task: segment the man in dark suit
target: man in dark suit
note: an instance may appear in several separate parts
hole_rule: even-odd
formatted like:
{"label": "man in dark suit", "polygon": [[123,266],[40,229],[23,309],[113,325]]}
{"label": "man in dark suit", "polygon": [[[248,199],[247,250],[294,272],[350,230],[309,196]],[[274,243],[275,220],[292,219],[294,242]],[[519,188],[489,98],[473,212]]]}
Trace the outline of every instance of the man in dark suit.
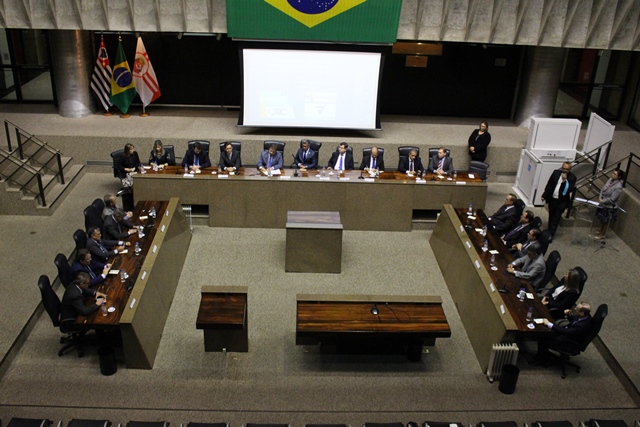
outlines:
{"label": "man in dark suit", "polygon": [[359,169],[366,171],[370,173],[374,173],[378,171],[382,172],[385,168],[384,165],[383,153],[379,152],[378,147],[372,147],[370,151],[364,155]]}
{"label": "man in dark suit", "polygon": [[111,267],[111,264],[105,264],[92,259],[91,253],[86,249],[80,249],[77,253],[75,260],[71,267],[72,277],[77,277],[79,273],[87,273],[90,277],[90,282],[89,286],[93,287],[101,283],[105,280],[108,273]]}
{"label": "man in dark suit", "polygon": [[572,191],[574,191],[577,178],[571,171],[571,162],[566,162],[562,164],[562,168],[553,172],[547,183],[543,194],[541,198],[544,202],[548,204],[549,215],[548,224],[548,229],[553,237],[560,222],[562,214],[566,210],[570,203]]}
{"label": "man in dark suit", "polygon": [[202,169],[210,167],[211,165],[208,152],[205,152],[202,148],[200,142],[195,142],[190,150],[189,148],[184,156],[182,163],[182,167],[188,167],[190,172],[196,172]]}
{"label": "man in dark suit", "polygon": [[130,222],[124,219],[125,215],[124,211],[120,209],[116,209],[112,215],[106,218],[104,225],[104,239],[120,241],[125,239],[136,232],[135,226]]}
{"label": "man in dark suit", "polygon": [[593,326],[590,303],[581,302],[572,310],[564,310],[567,317],[568,323],[561,326],[546,319],[543,319],[543,323],[554,332],[551,337],[548,337],[538,340],[538,346],[536,357],[532,360],[532,364],[543,363],[550,358],[549,348],[556,348],[568,352],[572,352],[578,350],[580,344],[590,333]]}
{"label": "man in dark suit", "polygon": [[301,169],[316,169],[318,164],[317,152],[311,149],[309,140],[305,139],[301,141],[301,146],[298,150],[294,160],[295,164]]}
{"label": "man in dark suit", "polygon": [[257,163],[257,167],[261,172],[265,172],[269,170],[280,170],[283,166],[283,158],[282,153],[277,150],[277,144],[271,144],[268,149],[263,151],[260,156]]}
{"label": "man in dark suit", "polygon": [[507,248],[511,248],[515,245],[519,243],[524,244],[527,240],[528,233],[531,228],[531,224],[534,218],[533,212],[528,210],[523,213],[520,218],[519,224],[518,224],[504,235],[503,240]]}
{"label": "man in dark suit", "polygon": [[495,214],[489,217],[489,224],[493,226],[496,231],[501,235],[511,229],[518,219],[517,215],[517,211],[514,204],[517,199],[516,195],[510,192],[506,197],[504,203]]}
{"label": "man in dark suit", "polygon": [[539,238],[540,240],[541,232],[538,228],[533,228],[529,230],[527,236],[527,240],[523,243],[517,243],[510,248],[513,253],[515,259],[520,258],[526,255],[528,248],[532,245],[540,245]]}
{"label": "man in dark suit", "polygon": [[429,167],[428,166],[429,171],[443,175],[447,175],[452,174],[454,170],[453,165],[453,161],[451,157],[446,155],[446,149],[443,147],[439,147],[437,155],[433,156],[430,160]]}
{"label": "man in dark suit", "polygon": [[421,159],[418,155],[417,150],[412,149],[407,157],[401,157],[400,160],[398,170],[403,173],[407,173],[411,175],[422,172],[424,168],[421,162]]}
{"label": "man in dark suit", "polygon": [[234,150],[231,142],[227,142],[224,146],[224,152],[220,153],[219,167],[223,170],[227,172],[234,172],[238,170],[241,166],[240,153]]}
{"label": "man in dark suit", "polygon": [[130,242],[111,240],[103,240],[101,232],[98,227],[90,227],[87,233],[89,237],[87,241],[86,248],[91,254],[94,259],[104,262],[110,257],[114,256],[122,252],[125,248],[125,246],[129,246]]}
{"label": "man in dark suit", "polygon": [[[79,273],[77,278],[67,287],[61,301],[61,311],[60,320],[75,319],[78,315],[87,316],[98,310],[99,308],[106,299],[106,295],[89,288],[90,279],[88,273]],[[85,298],[88,296],[95,296],[96,300],[95,304],[85,306]]]}
{"label": "man in dark suit", "polygon": [[338,150],[333,153],[329,161],[328,166],[329,169],[338,170],[352,170],[355,168],[352,154],[347,150],[349,145],[345,142],[341,142],[338,147]]}

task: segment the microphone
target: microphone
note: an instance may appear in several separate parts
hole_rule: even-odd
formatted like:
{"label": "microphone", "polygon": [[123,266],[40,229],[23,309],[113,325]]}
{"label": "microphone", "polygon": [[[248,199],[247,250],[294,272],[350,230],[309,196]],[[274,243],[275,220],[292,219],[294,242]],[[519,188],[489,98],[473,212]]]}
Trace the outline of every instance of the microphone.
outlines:
{"label": "microphone", "polygon": [[508,291],[510,290],[506,289],[506,283],[504,283],[502,289],[499,289],[498,292],[501,293],[506,294],[510,292]]}
{"label": "microphone", "polygon": [[359,175],[358,179],[364,179],[363,175],[363,171],[361,171],[360,176]]}
{"label": "microphone", "polygon": [[378,311],[377,305],[378,304],[374,303],[372,309],[371,307],[371,311],[370,309],[372,315],[378,315],[379,313],[379,309]]}
{"label": "microphone", "polygon": [[291,154],[294,160],[295,168],[294,173],[294,177],[298,177],[298,169],[299,169],[298,165],[295,161],[295,155],[293,154]]}

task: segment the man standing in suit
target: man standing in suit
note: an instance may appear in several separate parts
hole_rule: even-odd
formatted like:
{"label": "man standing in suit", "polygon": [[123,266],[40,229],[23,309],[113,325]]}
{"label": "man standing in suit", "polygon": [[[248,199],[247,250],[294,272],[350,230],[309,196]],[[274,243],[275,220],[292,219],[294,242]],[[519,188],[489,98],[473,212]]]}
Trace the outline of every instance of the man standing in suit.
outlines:
{"label": "man standing in suit", "polygon": [[561,169],[554,171],[548,181],[541,199],[548,204],[549,215],[548,224],[548,229],[552,237],[554,236],[562,215],[569,205],[571,198],[571,193],[574,191],[577,178],[571,171],[571,162],[564,162]]}
{"label": "man standing in suit", "polygon": [[569,322],[562,326],[543,318],[543,324],[554,332],[551,337],[545,338],[538,341],[538,347],[536,356],[531,363],[534,364],[543,363],[550,358],[549,347],[569,352],[577,351],[581,342],[586,338],[591,331],[593,326],[590,303],[581,302],[572,310],[565,310],[566,318]]}
{"label": "man standing in suit", "polygon": [[341,142],[338,147],[338,151],[333,152],[328,164],[328,168],[331,169],[340,171],[347,170],[352,170],[355,168],[352,154],[347,150],[349,145],[345,142]]}
{"label": "man standing in suit", "polygon": [[429,167],[429,171],[442,175],[448,175],[453,173],[453,162],[451,157],[446,155],[446,149],[443,147],[439,147],[437,155],[433,156],[430,160]]}
{"label": "man standing in suit", "polygon": [[231,142],[227,142],[224,146],[224,152],[220,153],[219,167],[223,170],[227,172],[234,172],[238,170],[241,166],[240,153],[234,150]]}
{"label": "man standing in suit", "polygon": [[115,240],[120,241],[125,239],[136,232],[135,226],[130,222],[126,220],[124,211],[120,209],[116,209],[114,213],[104,221],[105,239],[110,240]]}
{"label": "man standing in suit", "polygon": [[90,252],[86,249],[80,249],[77,253],[76,259],[72,265],[71,270],[73,278],[77,277],[79,273],[87,273],[90,277],[90,281],[89,286],[93,287],[101,283],[105,280],[108,273],[111,267],[111,264],[106,264],[93,260]]}
{"label": "man standing in suit", "polygon": [[415,172],[420,173],[424,170],[424,168],[421,162],[421,159],[418,155],[417,150],[412,149],[407,157],[401,157],[400,160],[398,170],[403,173],[406,173],[412,176]]}
{"label": "man standing in suit", "polygon": [[261,172],[265,172],[269,170],[280,170],[283,166],[283,158],[282,153],[277,150],[277,144],[271,144],[268,150],[264,150],[261,154],[259,158],[257,163],[257,167]]}
{"label": "man standing in suit", "polygon": [[202,169],[210,167],[211,165],[208,152],[203,151],[200,142],[195,142],[191,148],[187,150],[183,159],[182,164],[183,167],[188,167],[190,172],[197,172]]}
{"label": "man standing in suit", "polygon": [[[507,266],[507,272],[516,276],[516,277],[528,280],[533,287],[537,288],[540,284],[546,272],[546,265],[539,245],[531,245],[527,250],[527,255],[515,260]],[[521,270],[514,270],[517,266],[521,266]]]}
{"label": "man standing in suit", "polygon": [[489,222],[499,234],[505,233],[512,228],[518,219],[517,215],[517,211],[514,204],[517,199],[516,195],[510,192],[506,197],[503,205],[492,216],[488,218]]}
{"label": "man standing in suit", "polygon": [[[88,273],[79,273],[77,278],[67,287],[61,301],[61,309],[60,320],[74,319],[79,315],[88,316],[99,309],[107,295],[89,288],[90,279]],[[87,306],[85,304],[85,298],[88,296],[96,296],[96,304]]]}
{"label": "man standing in suit", "polygon": [[528,210],[521,215],[519,224],[509,231],[504,235],[503,240],[508,248],[513,248],[517,243],[524,244],[527,240],[528,233],[531,228],[531,224],[534,218],[533,212]]}
{"label": "man standing in suit", "polygon": [[122,252],[125,248],[125,246],[129,246],[130,242],[111,240],[103,240],[100,228],[96,227],[90,227],[87,233],[89,237],[87,241],[86,248],[91,254],[93,258],[105,262],[108,258],[116,255]]}
{"label": "man standing in suit", "polygon": [[305,170],[308,169],[316,169],[318,164],[317,152],[311,149],[309,140],[303,139],[301,142],[301,146],[298,150],[294,160],[299,169]]}
{"label": "man standing in suit", "polygon": [[378,147],[372,147],[370,151],[364,155],[359,169],[371,173],[376,173],[377,171],[384,172],[384,166],[383,153],[379,153]]}

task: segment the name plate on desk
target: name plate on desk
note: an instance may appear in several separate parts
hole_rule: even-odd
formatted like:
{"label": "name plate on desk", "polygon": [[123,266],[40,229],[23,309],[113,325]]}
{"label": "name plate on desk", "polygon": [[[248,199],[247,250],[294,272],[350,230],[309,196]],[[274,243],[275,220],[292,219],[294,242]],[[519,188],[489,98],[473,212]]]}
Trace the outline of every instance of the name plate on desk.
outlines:
{"label": "name plate on desk", "polygon": [[152,250],[153,253],[155,254],[157,250],[157,245],[154,245],[153,249]]}
{"label": "name plate on desk", "polygon": [[493,283],[490,283],[490,286],[491,292],[495,292],[496,288],[495,290],[495,287]]}
{"label": "name plate on desk", "polygon": [[194,178],[195,175],[193,174],[187,174],[189,173],[185,174],[182,176],[185,178]]}
{"label": "name plate on desk", "polygon": [[481,266],[478,260],[475,260],[475,263],[477,269],[478,267],[478,270]]}
{"label": "name plate on desk", "polygon": [[330,177],[321,177],[318,179],[323,180],[330,180]]}
{"label": "name plate on desk", "polygon": [[424,179],[416,179],[416,181],[414,181],[418,184],[426,184],[426,180]]}
{"label": "name plate on desk", "polygon": [[466,244],[469,249],[471,248],[471,245],[469,241],[466,241]]}
{"label": "name plate on desk", "polygon": [[161,228],[161,232],[164,232],[165,230],[165,225],[163,224]]}
{"label": "name plate on desk", "polygon": [[229,177],[229,175],[227,174],[219,174],[218,177],[218,179],[224,179]]}
{"label": "name plate on desk", "polygon": [[145,271],[143,271],[143,274],[141,276],[141,280],[144,280],[146,276],[147,272]]}
{"label": "name plate on desk", "polygon": [[467,184],[466,181],[456,181],[456,185],[465,185]]}
{"label": "name plate on desk", "polygon": [[292,177],[285,175],[281,175],[280,177],[279,175],[279,179],[284,180],[290,179]]}
{"label": "name plate on desk", "polygon": [[364,181],[367,182],[375,182],[375,179],[373,178],[364,178]]}
{"label": "name plate on desk", "polygon": [[343,177],[339,178],[340,181],[344,181],[349,180],[351,179],[348,177]]}

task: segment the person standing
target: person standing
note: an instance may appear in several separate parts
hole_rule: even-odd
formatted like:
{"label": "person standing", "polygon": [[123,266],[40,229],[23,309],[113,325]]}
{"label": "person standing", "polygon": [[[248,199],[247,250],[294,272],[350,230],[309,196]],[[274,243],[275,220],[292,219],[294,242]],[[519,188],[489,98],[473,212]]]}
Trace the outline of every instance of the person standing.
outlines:
{"label": "person standing", "polygon": [[599,196],[600,207],[596,210],[596,217],[601,223],[600,229],[594,239],[600,240],[604,239],[610,223],[617,221],[617,204],[623,189],[622,181],[624,178],[624,172],[619,169],[613,170],[613,172],[611,177],[602,189]]}
{"label": "person standing", "polygon": [[480,161],[484,162],[487,156],[487,148],[491,141],[491,136],[488,131],[489,127],[487,120],[480,123],[479,129],[474,130],[468,139],[469,153],[472,160]]}
{"label": "person standing", "polygon": [[549,215],[548,222],[548,228],[552,239],[558,227],[563,213],[569,205],[571,200],[571,195],[575,188],[577,178],[571,171],[571,162],[564,162],[561,168],[553,172],[547,183],[541,198],[548,206]]}

